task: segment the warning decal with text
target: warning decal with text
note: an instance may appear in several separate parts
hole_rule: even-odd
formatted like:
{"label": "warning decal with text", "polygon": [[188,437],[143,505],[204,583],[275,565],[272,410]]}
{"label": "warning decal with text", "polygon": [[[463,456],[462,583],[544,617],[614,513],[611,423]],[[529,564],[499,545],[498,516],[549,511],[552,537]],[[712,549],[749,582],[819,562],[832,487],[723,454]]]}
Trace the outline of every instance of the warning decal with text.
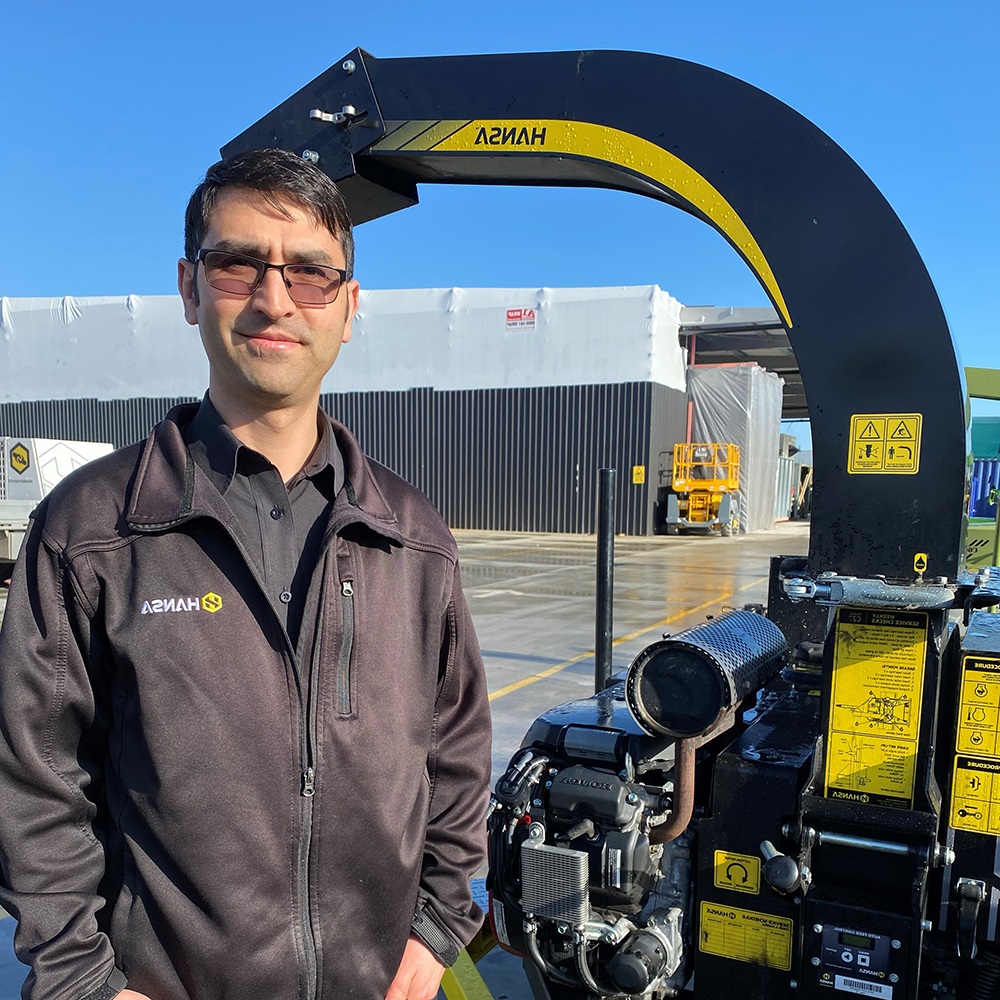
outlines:
{"label": "warning decal with text", "polygon": [[837,613],[829,727],[825,768],[826,797],[893,806],[911,805],[913,800],[927,640],[928,615],[923,612],[839,608]]}
{"label": "warning decal with text", "polygon": [[761,862],[758,856],[715,850],[714,855],[714,883],[716,887],[749,894],[760,894],[760,884]]}
{"label": "warning decal with text", "polygon": [[506,309],[506,316],[505,329],[508,331],[514,331],[535,330],[536,326],[537,316],[535,308],[528,306],[527,307],[509,308]]}
{"label": "warning decal with text", "polygon": [[953,777],[950,825],[955,828],[996,836],[1000,835],[1000,657],[965,654],[963,664],[956,741],[956,757]]}
{"label": "warning decal with text", "polygon": [[700,951],[735,960],[787,971],[791,970],[793,923],[791,919],[725,906],[703,901],[700,910],[699,945]]}
{"label": "warning decal with text", "polygon": [[922,414],[852,414],[848,464],[848,473],[853,474],[914,474],[919,471],[920,443],[922,424]]}
{"label": "warning decal with text", "polygon": [[953,777],[950,825],[955,828],[995,836],[1000,835],[1000,759],[957,754]]}

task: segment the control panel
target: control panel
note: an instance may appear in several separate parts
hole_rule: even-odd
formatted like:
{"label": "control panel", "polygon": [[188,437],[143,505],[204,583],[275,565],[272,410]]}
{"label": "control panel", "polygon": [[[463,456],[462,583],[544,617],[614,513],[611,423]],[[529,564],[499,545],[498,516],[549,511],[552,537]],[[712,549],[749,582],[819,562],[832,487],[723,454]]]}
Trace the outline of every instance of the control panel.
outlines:
{"label": "control panel", "polygon": [[813,932],[819,934],[819,955],[813,957],[812,963],[819,973],[819,984],[841,992],[887,1000],[891,1000],[900,977],[893,970],[893,957],[900,947],[900,941],[858,927],[829,924],[813,926]]}

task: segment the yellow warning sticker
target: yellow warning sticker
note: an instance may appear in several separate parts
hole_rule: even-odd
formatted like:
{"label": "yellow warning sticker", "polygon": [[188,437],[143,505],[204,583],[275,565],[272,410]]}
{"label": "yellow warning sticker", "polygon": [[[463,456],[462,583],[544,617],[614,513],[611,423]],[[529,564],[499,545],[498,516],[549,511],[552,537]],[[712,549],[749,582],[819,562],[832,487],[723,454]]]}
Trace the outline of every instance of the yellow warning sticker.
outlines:
{"label": "yellow warning sticker", "polygon": [[633,485],[641,485],[645,483],[645,465],[634,465],[632,468],[632,479]]}
{"label": "yellow warning sticker", "polygon": [[786,971],[791,970],[793,921],[787,918],[725,906],[703,901],[700,910],[699,951],[727,958]]}
{"label": "yellow warning sticker", "polygon": [[924,612],[839,608],[837,613],[825,773],[826,797],[898,806],[913,800],[927,640],[928,615]]}
{"label": "yellow warning sticker", "polygon": [[914,572],[918,574],[922,574],[926,572],[928,565],[928,557],[927,553],[920,552],[914,554]]}
{"label": "yellow warning sticker", "polygon": [[956,751],[971,754],[991,757],[1000,755],[1000,658],[966,655],[964,658],[956,743]]}
{"label": "yellow warning sticker", "polygon": [[30,465],[30,454],[26,446],[22,443],[18,443],[10,450],[9,459],[11,468],[18,474],[22,474],[27,470]]}
{"label": "yellow warning sticker", "polygon": [[953,773],[950,825],[955,828],[1000,837],[1000,759],[957,755]]}
{"label": "yellow warning sticker", "polygon": [[761,862],[758,856],[715,850],[714,855],[714,886],[721,888],[751,894],[760,894],[760,882]]}
{"label": "yellow warning sticker", "polygon": [[852,414],[848,462],[848,473],[853,474],[915,474],[919,469],[919,461],[922,414]]}

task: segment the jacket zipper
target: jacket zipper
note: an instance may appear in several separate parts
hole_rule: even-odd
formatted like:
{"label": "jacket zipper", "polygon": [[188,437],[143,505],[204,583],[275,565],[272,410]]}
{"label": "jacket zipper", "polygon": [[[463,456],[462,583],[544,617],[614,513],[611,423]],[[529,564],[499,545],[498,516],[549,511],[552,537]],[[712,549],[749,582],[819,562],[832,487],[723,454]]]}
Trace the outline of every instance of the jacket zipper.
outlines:
{"label": "jacket zipper", "polygon": [[[308,681],[304,697],[300,692],[300,704],[302,715],[300,728],[302,771],[301,779],[302,821],[299,844],[298,893],[300,904],[300,919],[305,956],[306,985],[305,998],[319,997],[319,966],[315,935],[312,923],[310,881],[310,859],[317,772],[315,766],[315,749],[317,745],[318,713],[318,696],[320,649],[326,623],[324,589],[321,585],[314,642],[309,660]],[[321,574],[321,579],[326,581],[325,569]],[[331,558],[328,551],[324,559]]]}
{"label": "jacket zipper", "polygon": [[[302,800],[302,822],[299,840],[298,873],[299,906],[306,979],[305,997],[318,999],[318,959],[310,908],[309,877],[309,856],[311,843],[316,774],[313,749],[316,741],[316,675],[319,656],[316,648],[311,657],[307,691],[303,691],[297,656],[284,625],[277,619],[290,657],[299,701],[300,715],[300,758],[302,765],[301,785],[299,790]],[[265,599],[270,604],[266,589],[238,536],[217,518],[213,518],[221,525],[236,546]],[[318,644],[324,625],[323,598],[321,589],[316,638]]]}
{"label": "jacket zipper", "polygon": [[351,686],[351,662],[353,651],[355,615],[354,602],[354,580],[346,579],[341,581],[341,600],[343,625],[341,643],[338,653],[337,680],[337,710],[339,715],[350,715],[352,711]]}
{"label": "jacket zipper", "polygon": [[[309,857],[312,837],[313,801],[316,791],[315,751],[318,721],[317,693],[319,652],[318,646],[325,626],[325,599],[321,588],[315,644],[310,659],[308,685],[304,692],[297,656],[283,625],[278,621],[292,663],[300,707],[300,750],[302,766],[299,793],[302,801],[298,859],[298,891],[300,903],[299,921],[301,926],[306,978],[304,995],[311,1000],[319,997],[318,956],[310,909],[309,874]],[[343,616],[343,634],[338,656],[338,712],[349,715],[352,709],[350,693],[350,663],[353,651],[354,631],[354,580],[346,579],[341,582],[341,596]],[[237,548],[265,598],[268,594],[238,536],[219,521]],[[331,526],[323,539],[326,544],[340,526]],[[327,548],[325,559],[331,555]]]}

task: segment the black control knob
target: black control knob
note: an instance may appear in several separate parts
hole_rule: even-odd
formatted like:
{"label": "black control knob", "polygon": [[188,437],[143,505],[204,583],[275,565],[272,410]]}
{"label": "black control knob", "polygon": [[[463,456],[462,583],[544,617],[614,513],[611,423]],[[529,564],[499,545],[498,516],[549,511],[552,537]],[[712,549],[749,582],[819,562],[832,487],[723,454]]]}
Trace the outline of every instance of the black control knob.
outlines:
{"label": "black control knob", "polygon": [[777,851],[769,840],[761,843],[761,850],[765,860],[762,872],[763,878],[773,889],[782,894],[788,894],[795,891],[799,887],[801,874],[797,862],[792,858]]}

